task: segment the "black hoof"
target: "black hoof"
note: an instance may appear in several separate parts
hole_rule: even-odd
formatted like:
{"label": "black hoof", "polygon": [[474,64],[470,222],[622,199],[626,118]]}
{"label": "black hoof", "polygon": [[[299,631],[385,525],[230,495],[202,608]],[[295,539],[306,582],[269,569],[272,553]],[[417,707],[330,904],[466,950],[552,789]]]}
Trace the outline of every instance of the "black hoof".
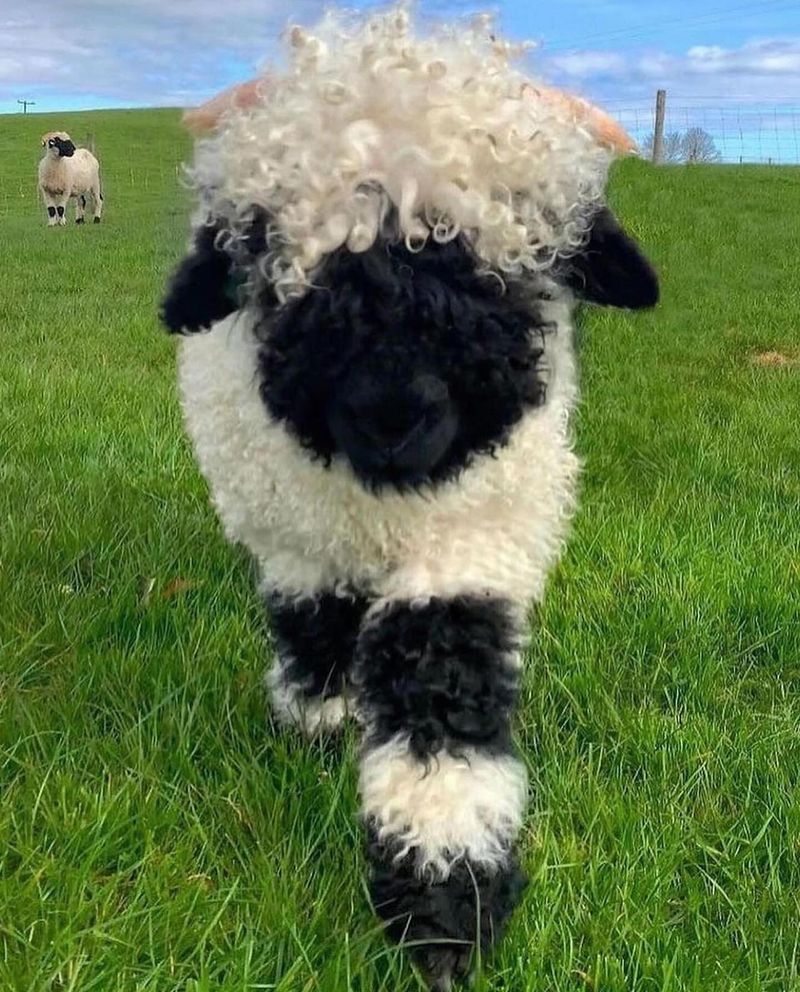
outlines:
{"label": "black hoof", "polygon": [[95,216],[94,218],[94,222],[95,224],[99,224],[101,219],[100,218],[100,217]]}
{"label": "black hoof", "polygon": [[85,219],[81,217],[82,218],[76,218],[75,224],[83,224],[85,223]]}
{"label": "black hoof", "polygon": [[416,951],[415,958],[432,992],[450,992],[454,982],[460,982],[470,977],[473,948],[471,944],[461,948],[455,945],[448,946],[444,944],[440,947],[429,946]]}
{"label": "black hoof", "polygon": [[368,851],[372,865],[371,898],[377,914],[385,920],[387,934],[401,945],[407,945],[434,992],[449,992],[454,982],[469,977],[472,956],[477,944],[483,954],[501,937],[511,913],[520,900],[527,881],[513,853],[509,851],[505,864],[491,871],[464,859],[453,865],[446,880],[433,882],[419,877],[415,869],[416,852],[412,851],[398,862],[392,849],[380,843],[371,830]]}

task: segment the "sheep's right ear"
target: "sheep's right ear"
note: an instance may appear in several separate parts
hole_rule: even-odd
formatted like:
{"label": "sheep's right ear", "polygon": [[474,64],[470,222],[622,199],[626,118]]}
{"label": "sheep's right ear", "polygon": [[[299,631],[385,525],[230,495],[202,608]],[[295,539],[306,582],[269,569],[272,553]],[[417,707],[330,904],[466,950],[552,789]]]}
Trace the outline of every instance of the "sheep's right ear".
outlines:
{"label": "sheep's right ear", "polygon": [[566,282],[579,298],[591,303],[628,309],[645,309],[655,306],[659,298],[659,287],[657,274],[635,240],[624,231],[614,215],[607,207],[603,207],[595,215],[588,240],[580,252],[566,263]]}
{"label": "sheep's right ear", "polygon": [[216,239],[220,231],[219,226],[204,226],[196,232],[193,248],[173,273],[161,306],[160,317],[170,333],[194,332],[209,327],[235,310],[236,306],[227,290],[232,268],[232,261],[229,255],[216,246]]}
{"label": "sheep's right ear", "polygon": [[161,320],[171,333],[190,333],[205,329],[241,307],[241,302],[237,296],[238,285],[247,268],[266,248],[266,218],[263,211],[254,211],[252,223],[240,247],[236,263],[228,252],[218,246],[218,236],[223,228],[221,224],[204,225],[196,232],[193,248],[176,269],[171,278],[160,311]]}

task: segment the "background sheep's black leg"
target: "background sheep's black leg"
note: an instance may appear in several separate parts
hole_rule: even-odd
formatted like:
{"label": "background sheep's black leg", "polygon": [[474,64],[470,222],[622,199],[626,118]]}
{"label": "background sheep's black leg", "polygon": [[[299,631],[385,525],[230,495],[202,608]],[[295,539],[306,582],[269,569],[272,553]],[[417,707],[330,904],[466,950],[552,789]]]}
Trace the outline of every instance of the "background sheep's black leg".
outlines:
{"label": "background sheep's black leg", "polygon": [[355,595],[345,596],[325,592],[311,597],[289,598],[273,593],[268,599],[277,656],[267,675],[267,680],[273,711],[281,722],[298,726],[309,734],[335,728],[353,708],[349,677],[358,630],[367,607],[367,600]]}
{"label": "background sheep's black leg", "polygon": [[515,612],[502,601],[478,596],[428,600],[427,604],[393,603],[368,617],[358,643],[354,673],[360,715],[366,726],[360,773],[360,789],[367,826],[372,902],[394,940],[421,945],[412,950],[435,989],[449,989],[453,978],[466,975],[477,942],[484,951],[501,932],[526,883],[513,851],[525,806],[527,789],[525,767],[515,754],[510,737],[510,720],[518,689],[519,658]]}
{"label": "background sheep's black leg", "polygon": [[52,192],[43,188],[41,190],[47,211],[48,217],[48,226],[65,225],[65,208],[68,198],[61,193]]}
{"label": "background sheep's black leg", "polygon": [[94,224],[100,223],[103,211],[104,201],[100,185],[99,175],[96,181],[92,188],[92,193],[94,217],[93,220]]}

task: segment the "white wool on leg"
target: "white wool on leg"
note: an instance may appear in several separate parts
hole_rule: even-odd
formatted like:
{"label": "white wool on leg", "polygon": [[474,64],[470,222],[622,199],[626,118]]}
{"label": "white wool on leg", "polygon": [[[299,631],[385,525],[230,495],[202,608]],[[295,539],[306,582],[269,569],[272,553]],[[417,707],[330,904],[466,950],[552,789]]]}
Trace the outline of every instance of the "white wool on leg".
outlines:
{"label": "white wool on leg", "polygon": [[454,863],[467,858],[472,863],[496,870],[504,864],[522,823],[527,797],[527,777],[524,764],[516,757],[506,754],[494,756],[468,747],[457,754],[441,753],[424,765],[411,753],[407,735],[399,734],[376,748],[367,745],[361,760],[359,783],[363,814],[380,841],[390,845],[397,860],[413,851],[416,868],[420,876],[443,880],[447,878]]}
{"label": "white wool on leg", "polygon": [[286,726],[294,726],[309,736],[337,729],[348,716],[353,714],[354,700],[345,692],[330,697],[308,696],[305,685],[291,679],[291,659],[276,657],[265,676],[265,685],[268,691],[272,711],[278,721]]}

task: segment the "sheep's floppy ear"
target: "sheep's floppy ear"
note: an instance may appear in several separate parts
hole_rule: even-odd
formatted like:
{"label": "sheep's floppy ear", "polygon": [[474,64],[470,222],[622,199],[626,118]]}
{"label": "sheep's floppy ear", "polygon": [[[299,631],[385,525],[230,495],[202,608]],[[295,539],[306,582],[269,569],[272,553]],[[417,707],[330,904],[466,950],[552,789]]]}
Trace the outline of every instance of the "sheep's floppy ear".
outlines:
{"label": "sheep's floppy ear", "polygon": [[219,232],[218,226],[204,226],[196,234],[192,251],[184,258],[171,277],[166,294],[162,302],[160,314],[162,321],[171,333],[179,333],[196,331],[209,327],[235,310],[235,304],[226,291],[232,265],[230,257],[215,246],[215,240]]}
{"label": "sheep's floppy ear", "polygon": [[588,241],[579,253],[566,262],[566,282],[579,298],[591,303],[635,310],[654,307],[659,299],[658,276],[634,239],[625,232],[613,214],[607,207],[602,207],[595,216]]}
{"label": "sheep's floppy ear", "polygon": [[[242,268],[235,264],[229,253],[218,247],[217,240],[222,225],[216,224],[202,226],[196,233],[193,248],[176,269],[171,278],[160,311],[161,320],[171,333],[186,333],[206,329],[239,308],[241,304],[237,297],[238,278],[242,273]],[[263,215],[256,215],[244,243],[244,254],[254,257],[265,250],[264,222]]]}

